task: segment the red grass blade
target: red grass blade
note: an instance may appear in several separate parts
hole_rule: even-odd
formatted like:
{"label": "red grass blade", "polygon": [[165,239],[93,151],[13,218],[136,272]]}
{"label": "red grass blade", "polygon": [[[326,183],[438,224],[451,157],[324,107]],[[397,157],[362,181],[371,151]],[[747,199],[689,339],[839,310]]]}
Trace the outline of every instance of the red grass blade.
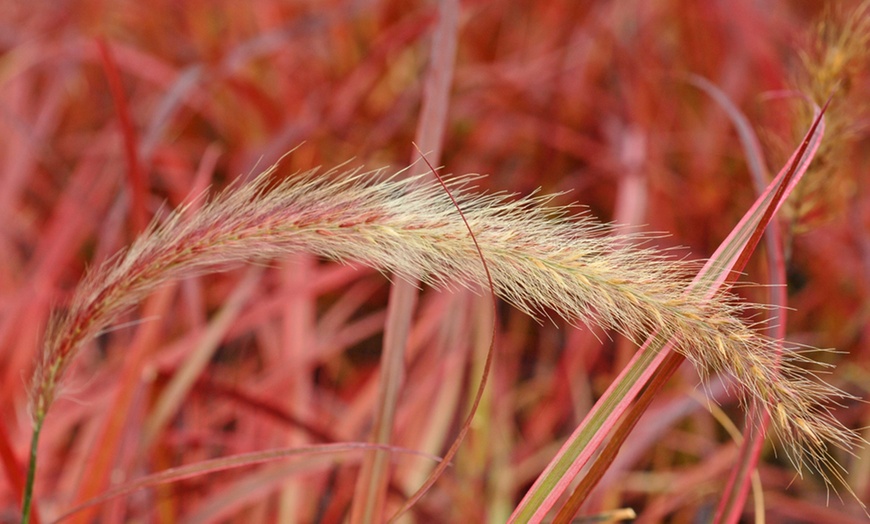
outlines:
{"label": "red grass blade", "polygon": [[117,65],[110,48],[104,39],[96,38],[96,44],[99,51],[117,115],[119,119],[127,164],[128,186],[130,194],[130,214],[135,234],[143,231],[148,224],[147,211],[145,205],[147,191],[146,180],[139,158],[137,134],[133,125],[128,103],[124,91]]}

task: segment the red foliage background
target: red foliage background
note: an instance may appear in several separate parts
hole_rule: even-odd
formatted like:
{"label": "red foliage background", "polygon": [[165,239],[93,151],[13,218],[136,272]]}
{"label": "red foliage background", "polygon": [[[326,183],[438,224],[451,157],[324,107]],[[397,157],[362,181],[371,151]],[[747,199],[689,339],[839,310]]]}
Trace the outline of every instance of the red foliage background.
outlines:
{"label": "red foliage background", "polygon": [[[51,307],[62,306],[85,269],[127,246],[149,220],[205,191],[257,172],[296,147],[282,162],[283,175],[321,165],[404,166],[412,156],[437,5],[429,2],[370,1],[88,1],[43,3],[2,1],[0,27],[0,449],[4,465],[0,494],[3,521],[16,522],[30,434],[28,383]],[[482,190],[568,192],[557,203],[580,202],[600,218],[671,234],[655,242],[696,258],[708,257],[755,197],[733,124],[719,107],[684,79],[687,73],[702,75],[717,85],[745,112],[765,144],[768,165],[777,171],[808,125],[805,100],[769,97],[772,92],[796,88],[806,93],[825,81],[801,62],[827,50],[813,47],[815,21],[822,14],[816,2],[697,2],[685,0],[610,2],[478,0],[463,2],[441,163],[449,173],[483,172]],[[389,281],[368,268],[340,266],[301,255],[266,268],[246,268],[179,282],[152,296],[129,320],[134,324],[106,333],[82,354],[45,425],[36,484],[37,507],[46,521],[112,486],[168,467],[267,448],[368,439]],[[617,336],[535,321],[505,307],[497,341],[498,359],[485,406],[454,467],[417,508],[417,519],[460,522],[503,519],[635,348]],[[790,341],[842,350],[831,382],[866,397],[870,334],[870,197],[866,116],[859,104],[868,97],[867,67],[848,69],[830,108],[828,141],[838,147],[818,160],[818,174],[786,214]],[[632,506],[648,521],[701,522],[715,506],[737,448],[708,411],[694,371],[687,368],[626,445],[624,458],[603,481],[586,511]],[[283,503],[299,521],[338,521],[347,510],[360,457],[346,453],[339,464],[324,461],[290,472],[285,461],[187,479],[114,499],[74,519],[273,522]],[[450,311],[441,292],[424,290],[412,333],[407,382],[395,432],[396,445],[439,453],[448,446],[479,375],[481,343],[474,340],[474,311]],[[770,449],[761,468],[768,522],[845,522],[864,513],[851,502],[826,504],[825,486],[813,476],[795,481],[793,469]],[[399,502],[419,485],[420,458],[398,458],[390,504]],[[842,458],[858,496],[870,501],[870,462],[863,449]],[[169,393],[167,386],[195,353],[208,360],[188,391]],[[836,413],[848,426],[867,427],[868,410],[860,403]],[[746,279],[765,283],[764,257],[756,257]],[[741,426],[742,411],[723,395],[722,407]],[[764,287],[742,290],[752,300],[765,302]],[[164,420],[157,415],[161,401],[171,406]]]}

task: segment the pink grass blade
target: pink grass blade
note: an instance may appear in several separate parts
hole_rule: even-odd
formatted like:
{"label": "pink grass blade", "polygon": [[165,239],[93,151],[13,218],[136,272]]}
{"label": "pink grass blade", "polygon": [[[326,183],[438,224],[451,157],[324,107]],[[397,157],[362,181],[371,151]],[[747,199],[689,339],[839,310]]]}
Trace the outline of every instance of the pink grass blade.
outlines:
{"label": "pink grass blade", "polygon": [[[442,0],[439,4],[439,15],[432,41],[429,66],[424,84],[423,104],[416,134],[419,147],[430,153],[430,161],[435,164],[439,163],[446,126],[450,92],[455,64],[458,34],[459,0]],[[406,345],[418,294],[414,275],[404,275],[405,279],[398,281],[391,287],[385,327],[377,410],[372,438],[373,442],[384,444],[390,443],[399,396],[404,380],[404,359]],[[388,467],[389,453],[376,451],[367,455],[358,478],[350,519],[352,524],[368,523],[382,519],[389,477]]]}
{"label": "pink grass blade", "polygon": [[265,463],[292,457],[309,457],[317,455],[334,455],[342,453],[375,449],[423,457],[439,462],[440,458],[411,450],[390,446],[367,443],[355,443],[351,442],[314,445],[298,448],[280,448],[241,454],[198,462],[194,464],[168,469],[155,474],[149,475],[113,488],[96,497],[89,499],[60,515],[54,522],[59,522],[72,517],[82,511],[121,496],[141,490],[221,471]]}
{"label": "pink grass blade", "polygon": [[263,271],[262,267],[252,267],[248,271],[230,295],[220,310],[209,323],[202,336],[158,398],[144,425],[140,446],[144,449],[149,448],[158,435],[171,420],[181,406],[196,380],[210,361],[231,324],[254,291]]}
{"label": "pink grass blade", "polygon": [[147,225],[148,221],[145,203],[147,190],[146,179],[139,159],[137,135],[135,131],[117,65],[115,59],[109,46],[103,38],[97,38],[96,43],[109,85],[111,94],[120,123],[127,165],[128,185],[130,196],[131,221],[135,232],[142,232]]}
{"label": "pink grass blade", "polygon": [[[379,443],[386,443],[390,441],[401,387],[404,382],[404,355],[405,343],[410,332],[411,314],[415,308],[418,290],[411,284],[403,280],[398,282],[391,288],[385,328],[376,416],[371,441]],[[382,517],[389,477],[388,467],[390,455],[383,451],[375,451],[368,454],[361,468],[354,498],[351,522],[360,524],[379,521]]]}
{"label": "pink grass blade", "polygon": [[[614,430],[619,420],[647,384],[667,361],[667,356],[674,344],[655,334],[642,347],[546,468],[523,499],[511,517],[510,522],[541,522],[574,479],[599,450],[602,444]],[[805,172],[817,149],[824,132],[823,116],[826,105],[798,149],[792,156],[788,163],[745,215],[697,275],[691,286],[706,290],[708,297],[712,297],[720,288],[731,283],[736,279],[758,242],[763,231],[790,192]]]}
{"label": "pink grass blade", "polygon": [[[313,362],[311,352],[315,339],[314,333],[316,321],[316,295],[305,287],[317,272],[315,258],[307,253],[300,253],[291,257],[282,271],[282,284],[289,290],[295,291],[287,300],[282,310],[281,333],[283,347],[281,360],[288,364],[281,374],[286,380],[288,385],[284,389],[288,408],[294,412],[308,417],[314,403]],[[285,522],[299,519],[299,508],[303,505],[310,487],[304,478],[290,478],[285,483],[279,497],[277,521]],[[282,443],[292,447],[300,447],[310,444],[309,438],[303,433],[291,432]]]}
{"label": "pink grass blade", "polygon": [[810,130],[799,148],[793,153],[788,162],[720,246],[705,266],[696,282],[705,282],[709,276],[709,272],[714,268],[722,268],[715,281],[721,283],[729,283],[736,280],[739,272],[745,267],[747,260],[758,243],[762,234],[774,215],[805,173],[821,142],[825,128],[823,116],[828,106],[829,101],[820,111]]}
{"label": "pink grass blade", "polygon": [[579,510],[582,504],[604,475],[616,457],[622,444],[634,428],[657,394],[685,360],[684,356],[673,351],[666,345],[664,349],[658,353],[664,357],[649,368],[654,372],[645,388],[634,403],[628,408],[627,413],[611,432],[593,463],[564,505],[560,509],[554,520],[554,524],[570,524]]}

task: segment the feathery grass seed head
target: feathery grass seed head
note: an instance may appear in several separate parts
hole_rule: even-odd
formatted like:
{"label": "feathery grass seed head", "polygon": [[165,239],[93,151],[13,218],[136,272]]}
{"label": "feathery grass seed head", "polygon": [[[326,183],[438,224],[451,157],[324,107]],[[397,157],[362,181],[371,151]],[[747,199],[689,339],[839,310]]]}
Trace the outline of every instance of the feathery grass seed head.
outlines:
{"label": "feathery grass seed head", "polygon": [[[431,286],[448,287],[456,283],[473,287],[488,285],[479,255],[455,206],[439,185],[419,177],[400,179],[382,171],[308,172],[280,181],[273,180],[274,166],[248,184],[229,188],[194,213],[177,212],[150,226],[129,248],[86,274],[68,307],[52,319],[33,381],[32,404],[35,418],[41,421],[54,398],[62,376],[81,348],[164,282],[249,262],[263,261],[303,251],[340,261],[358,261],[400,275],[416,275]],[[748,306],[725,292],[710,298],[690,287],[695,264],[669,258],[661,251],[635,246],[639,236],[622,236],[586,216],[570,217],[568,208],[550,207],[548,197],[515,198],[504,194],[485,195],[472,192],[473,177],[457,177],[446,181],[476,237],[491,274],[496,294],[525,312],[539,316],[551,310],[572,322],[590,322],[622,332],[640,343],[652,332],[677,340],[677,348],[703,372],[726,370],[733,375],[745,398],[756,398],[770,411],[796,465],[823,470],[830,460],[824,442],[848,448],[853,437],[824,407],[828,398],[843,396],[838,390],[812,377],[802,366],[807,358],[790,350],[780,357],[777,342],[764,337],[739,318]]]}

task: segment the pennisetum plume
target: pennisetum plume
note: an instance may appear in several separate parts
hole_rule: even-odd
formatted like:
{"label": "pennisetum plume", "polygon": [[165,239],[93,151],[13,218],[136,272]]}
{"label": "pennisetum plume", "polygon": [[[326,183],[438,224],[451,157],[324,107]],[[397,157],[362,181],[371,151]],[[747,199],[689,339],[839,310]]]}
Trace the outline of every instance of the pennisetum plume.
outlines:
{"label": "pennisetum plume", "polygon": [[[303,251],[342,261],[357,261],[400,275],[420,275],[425,283],[446,288],[455,283],[474,287],[488,285],[479,255],[451,199],[438,184],[419,177],[402,178],[387,176],[383,171],[309,172],[279,181],[274,178],[275,165],[248,184],[232,187],[189,215],[180,210],[146,230],[130,248],[87,273],[68,306],[52,318],[32,383],[31,402],[37,434],[68,367],[87,343],[166,281]],[[849,449],[855,437],[827,411],[830,400],[844,395],[803,369],[807,359],[799,350],[779,356],[776,342],[758,333],[739,315],[751,306],[722,293],[711,299],[690,290],[694,264],[674,260],[659,251],[636,246],[638,237],[627,238],[585,216],[570,216],[570,208],[549,206],[547,197],[514,198],[505,194],[483,195],[473,192],[473,177],[457,177],[446,182],[475,235],[491,272],[495,293],[527,313],[541,315],[552,310],[572,322],[591,322],[619,331],[640,342],[654,330],[676,340],[680,351],[704,372],[725,370],[731,373],[746,398],[758,399],[770,412],[796,466],[821,470],[829,466],[828,443]]]}

